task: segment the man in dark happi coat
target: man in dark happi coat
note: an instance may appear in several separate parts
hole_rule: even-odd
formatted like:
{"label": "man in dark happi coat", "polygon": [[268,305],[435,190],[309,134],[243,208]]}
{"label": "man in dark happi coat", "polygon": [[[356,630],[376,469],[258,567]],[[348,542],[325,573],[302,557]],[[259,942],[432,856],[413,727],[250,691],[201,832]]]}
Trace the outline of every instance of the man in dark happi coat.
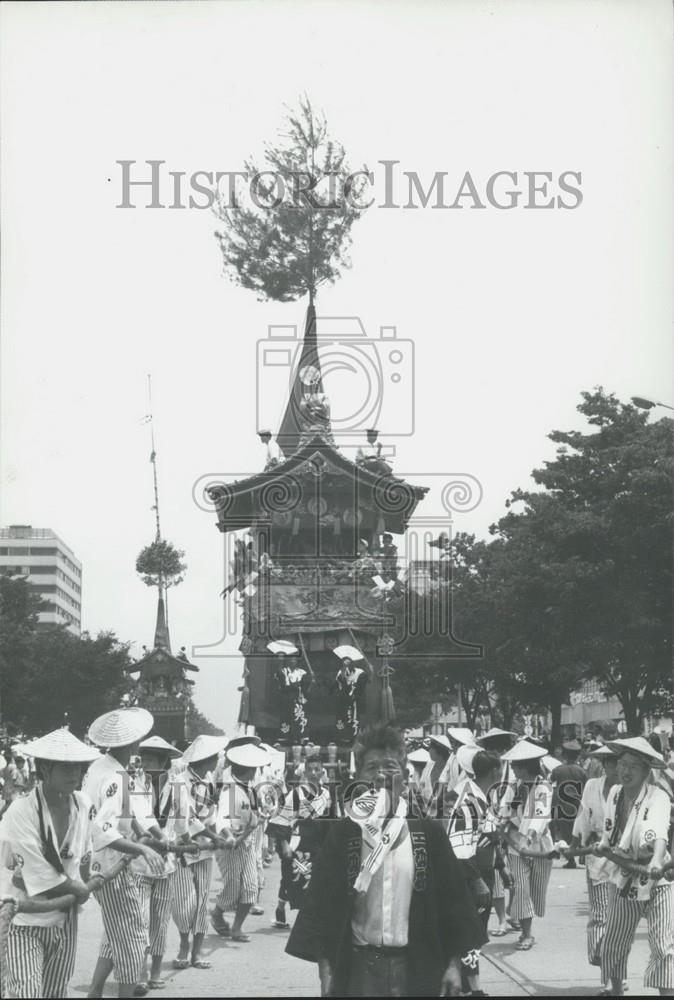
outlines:
{"label": "man in dark happi coat", "polygon": [[459,993],[461,985],[460,957],[480,948],[487,939],[459,865],[440,823],[407,816],[407,800],[402,793],[406,776],[406,749],[400,733],[389,726],[378,726],[362,732],[354,749],[359,784],[347,810],[350,818],[334,822],[312,871],[311,880],[286,949],[290,955],[318,963],[322,995],[365,996],[435,996]]}

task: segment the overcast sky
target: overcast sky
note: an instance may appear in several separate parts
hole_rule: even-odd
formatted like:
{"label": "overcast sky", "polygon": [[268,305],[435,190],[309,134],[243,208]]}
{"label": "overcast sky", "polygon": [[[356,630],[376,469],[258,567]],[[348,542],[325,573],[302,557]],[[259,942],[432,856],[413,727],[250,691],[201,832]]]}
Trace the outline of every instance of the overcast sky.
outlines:
{"label": "overcast sky", "polygon": [[[134,575],[135,555],[154,535],[145,376],[152,372],[164,535],[185,551],[189,574],[170,600],[173,645],[187,644],[200,668],[195,701],[213,720],[231,732],[236,717],[241,669],[234,636],[222,644],[223,547],[212,513],[197,509],[192,485],[204,475],[255,472],[264,462],[256,434],[256,345],[271,324],[302,324],[305,303],[266,304],[224,279],[210,211],[120,210],[120,159],[165,159],[167,171],[236,171],[280,126],[284,108],[304,92],[323,111],[355,167],[390,158],[428,183],[436,171],[446,171],[449,190],[469,171],[481,190],[495,171],[582,171],[583,202],[577,210],[413,210],[372,208],[354,228],[353,268],[319,296],[319,315],[358,315],[372,338],[384,323],[415,344],[415,434],[396,440],[395,469],[417,482],[432,474],[470,473],[481,482],[485,495],[476,510],[455,517],[454,528],[485,535],[513,488],[529,485],[528,472],[553,454],[549,430],[583,426],[576,409],[581,391],[600,384],[625,399],[636,393],[672,403],[671,104],[671,12],[667,0],[358,3],[354,2],[2,4],[2,522],[54,528],[84,563],[83,626],[93,632],[107,628],[138,644],[152,641],[155,597]],[[343,379],[332,386],[337,408],[349,391]]]}

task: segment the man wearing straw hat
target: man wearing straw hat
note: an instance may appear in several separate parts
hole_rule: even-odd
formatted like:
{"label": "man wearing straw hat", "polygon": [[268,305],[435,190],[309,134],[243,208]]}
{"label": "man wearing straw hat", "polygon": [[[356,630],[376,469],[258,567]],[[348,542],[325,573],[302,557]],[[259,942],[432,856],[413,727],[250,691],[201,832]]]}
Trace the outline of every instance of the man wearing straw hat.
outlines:
{"label": "man wearing straw hat", "polygon": [[277,850],[281,860],[281,881],[273,926],[284,929],[289,927],[286,917],[286,904],[295,910],[300,908],[309,882],[314,861],[318,855],[329,826],[325,821],[331,813],[332,801],[329,787],[323,784],[324,768],[319,748],[308,752],[304,762],[302,778],[291,786],[286,792],[282,808],[269,824],[268,832],[276,838]]}
{"label": "man wearing straw hat", "polygon": [[[498,827],[497,818],[491,808],[490,793],[499,782],[501,766],[499,758],[477,747],[462,746],[456,753],[463,775],[452,791],[447,793],[445,803],[448,809],[443,817],[451,846],[463,870],[485,932],[487,928],[491,909],[495,866],[504,867],[502,855],[496,844]],[[464,991],[473,995],[480,990],[479,952],[474,950],[462,957],[462,980]]]}
{"label": "man wearing straw hat", "polygon": [[[87,901],[91,889],[102,884],[102,875],[96,875],[89,884],[82,881],[80,866],[86,866],[90,853],[90,803],[78,789],[85,769],[99,752],[76,739],[65,727],[32,742],[25,750],[35,759],[39,782],[31,793],[13,801],[0,824],[0,897],[14,896],[19,909],[9,930],[5,970],[9,995],[20,997],[65,997],[75,964],[78,905]],[[32,902],[45,902],[45,894],[52,898],[56,907],[58,897],[69,897],[72,904],[65,911],[33,912]]]}
{"label": "man wearing straw hat", "polygon": [[[506,896],[507,890],[512,900],[512,879],[510,871],[507,865],[503,868],[497,868],[494,872],[494,884],[492,894],[492,905],[498,920],[498,926],[490,932],[492,937],[501,937],[508,933],[509,929],[507,921]],[[516,738],[516,733],[496,727],[492,727],[484,734],[477,739],[477,743],[486,751],[500,757],[511,748]],[[501,760],[500,782],[491,790],[490,799],[493,810],[499,815],[500,803],[503,796],[508,788],[512,778],[510,764]]]}
{"label": "man wearing straw hat", "polygon": [[[151,965],[148,983],[149,989],[163,989],[165,984],[160,975],[162,962],[165,950],[168,924],[171,913],[173,894],[173,875],[175,871],[175,864],[171,856],[167,855],[164,862],[164,873],[158,876],[152,873],[144,858],[136,859],[132,864],[132,869],[137,880],[140,892],[145,923],[148,930]],[[150,829],[155,827],[155,836],[166,826],[167,810],[162,814],[159,807],[162,785],[168,778],[167,772],[172,758],[180,757],[180,751],[157,734],[140,743],[141,768],[136,774],[135,782],[144,798],[144,814],[148,817]]]}
{"label": "man wearing straw hat", "polygon": [[191,967],[202,970],[210,969],[210,963],[200,956],[208,924],[208,898],[212,879],[214,850],[224,842],[216,833],[216,803],[213,776],[226,741],[225,736],[198,735],[183,754],[182,761],[187,767],[171,784],[168,794],[171,804],[166,830],[169,837],[186,841],[194,837],[199,847],[198,853],[185,857],[185,865],[178,865],[174,874],[173,917],[180,935],[179,953],[173,964],[173,969],[182,970]]}
{"label": "man wearing straw hat", "polygon": [[511,920],[521,926],[521,934],[516,946],[517,950],[529,951],[536,941],[531,932],[534,915],[540,918],[545,915],[547,891],[552,868],[550,856],[555,848],[550,830],[552,797],[551,785],[542,777],[539,760],[547,755],[546,749],[524,739],[503,755],[503,760],[511,763],[516,783],[501,800],[500,813],[505,819],[505,828],[510,864],[514,881]]}
{"label": "man wearing straw hat", "polygon": [[[597,744],[595,750],[590,752],[594,759],[601,762],[604,773],[601,777],[589,778],[584,787],[579,810],[574,824],[570,847],[571,852],[578,847],[588,847],[600,840],[604,831],[606,807],[611,790],[617,783],[617,756],[610,748]],[[606,925],[610,887],[610,861],[590,854],[586,858],[586,875],[588,891],[589,913],[587,928],[587,947],[589,965],[600,966],[600,951]],[[602,979],[599,995],[610,995],[607,982]],[[564,853],[563,844],[559,843],[559,848]]]}
{"label": "man wearing straw hat", "polygon": [[645,858],[650,872],[638,877],[609,860],[610,892],[606,927],[601,947],[601,966],[603,981],[611,983],[612,995],[622,995],[628,959],[638,924],[642,916],[647,920],[650,958],[644,977],[644,986],[657,989],[661,995],[674,995],[674,885],[663,877],[663,866],[671,860],[668,848],[668,833],[670,814],[669,799],[665,792],[650,783],[651,768],[661,769],[666,765],[663,758],[642,736],[611,741],[607,744],[618,756],[617,775],[619,784],[612,790],[607,802],[602,838],[595,851],[601,856],[609,851],[637,861]]}
{"label": "man wearing straw hat", "polygon": [[[242,929],[243,922],[258,899],[259,880],[256,851],[257,845],[257,828],[261,821],[256,809],[255,795],[250,787],[258,768],[264,767],[269,761],[269,754],[253,743],[247,742],[227,748],[227,759],[231,767],[231,783],[223,785],[218,803],[217,830],[225,839],[224,849],[216,852],[216,858],[223,880],[223,886],[211,915],[213,925],[218,933],[240,943],[247,943],[251,939]],[[235,914],[231,930],[223,914],[231,911]]]}
{"label": "man wearing straw hat", "polygon": [[478,747],[474,736],[471,730],[465,727],[447,727],[447,738],[449,742],[450,753],[445,766],[439,778],[439,783],[446,787],[446,790],[451,792],[462,777],[462,768],[458,756],[459,750],[463,747]]}
{"label": "man wearing straw hat", "polygon": [[[134,790],[128,768],[132,757],[137,755],[140,742],[152,729],[154,720],[150,712],[137,707],[115,709],[99,717],[90,725],[88,735],[91,742],[108,751],[91,764],[82,788],[91,801],[93,856],[92,871],[107,875],[118,866],[124,856],[144,857],[151,872],[160,876],[164,867],[162,857],[148,845],[133,839],[143,827],[136,817],[136,808],[142,821],[142,809]],[[106,980],[114,968],[118,983],[120,997],[130,997],[141,977],[145,960],[147,934],[138,884],[128,866],[124,866],[114,877],[105,882],[96,894],[102,913],[104,932],[88,997],[102,997]]]}
{"label": "man wearing straw hat", "polygon": [[434,807],[437,803],[441,776],[445,773],[449,759],[452,753],[451,745],[448,738],[441,734],[432,734],[424,739],[423,748],[428,752],[428,759],[419,777],[419,791],[426,805]]}

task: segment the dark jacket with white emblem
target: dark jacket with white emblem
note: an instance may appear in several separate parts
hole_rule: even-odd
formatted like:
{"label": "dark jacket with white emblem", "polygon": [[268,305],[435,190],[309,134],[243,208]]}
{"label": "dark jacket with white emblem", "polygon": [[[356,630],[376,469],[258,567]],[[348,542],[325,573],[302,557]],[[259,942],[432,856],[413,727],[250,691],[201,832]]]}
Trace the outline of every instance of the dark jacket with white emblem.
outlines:
{"label": "dark jacket with white emblem", "polygon": [[[409,995],[438,997],[443,974],[452,957],[458,958],[479,947],[487,940],[461,869],[440,823],[436,821],[410,818],[408,824],[414,859],[414,881],[409,916],[408,943]],[[333,968],[335,995],[348,995],[352,946],[351,921],[355,882],[360,868],[362,840],[360,828],[348,818],[333,824],[313,869],[311,880],[286,948],[288,954],[308,961],[329,960]]]}

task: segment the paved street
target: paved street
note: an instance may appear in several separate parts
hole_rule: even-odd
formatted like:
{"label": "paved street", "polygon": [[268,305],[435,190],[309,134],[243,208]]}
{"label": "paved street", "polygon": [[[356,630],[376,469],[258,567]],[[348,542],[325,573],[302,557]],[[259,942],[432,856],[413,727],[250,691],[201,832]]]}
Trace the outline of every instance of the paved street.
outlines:
{"label": "paved street", "polygon": [[[514,951],[515,933],[493,940],[486,949],[487,960],[483,962],[482,985],[486,992],[495,996],[559,996],[592,995],[598,988],[597,970],[588,967],[585,947],[585,924],[587,916],[584,869],[565,871],[557,861],[550,884],[548,916],[535,924],[536,945],[530,953]],[[164,975],[167,980],[167,989],[158,995],[182,997],[203,995],[217,997],[246,996],[314,996],[318,994],[316,969],[312,964],[289,958],[283,951],[287,933],[270,927],[279,879],[279,864],[276,859],[267,872],[267,884],[263,894],[264,916],[249,918],[245,929],[252,933],[250,944],[233,944],[210,934],[204,954],[214,965],[209,971],[188,970],[176,972],[169,966],[177,951],[177,932],[171,922]],[[82,919],[78,960],[72,986],[75,996],[86,996],[102,930],[98,905],[92,900],[85,909]],[[647,960],[646,927],[641,923],[629,967],[629,988],[632,995],[643,994],[642,976]],[[116,986],[111,979],[106,996],[116,996]]]}

